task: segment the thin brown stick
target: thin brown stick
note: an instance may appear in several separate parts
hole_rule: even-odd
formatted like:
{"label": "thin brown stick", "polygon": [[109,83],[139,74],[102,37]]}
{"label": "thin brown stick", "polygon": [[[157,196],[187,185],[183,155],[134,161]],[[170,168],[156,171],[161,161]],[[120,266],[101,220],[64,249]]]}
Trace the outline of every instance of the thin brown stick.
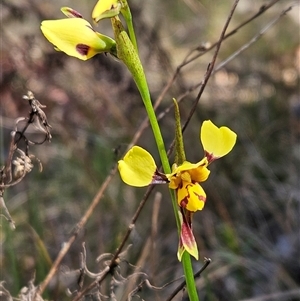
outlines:
{"label": "thin brown stick", "polygon": [[71,236],[67,242],[66,242],[56,258],[52,266],[45,279],[41,284],[37,290],[35,298],[36,298],[37,294],[41,295],[57,271],[59,265],[66,254],[75,240],[78,234],[89,218],[102,197],[104,192],[108,186],[111,181],[117,170],[116,164],[101,186],[93,200],[91,204],[81,219],[76,226]]}
{"label": "thin brown stick", "polygon": [[284,16],[285,16],[287,12],[289,12],[292,8],[292,6],[290,6],[282,11],[279,15],[272,20],[263,28],[250,40],[227,58],[227,59],[222,62],[217,66],[216,67],[213,72],[214,73],[218,71],[248,48],[253,44],[259,40],[262,36],[267,31],[274,25]]}
{"label": "thin brown stick", "polygon": [[300,289],[296,289],[287,291],[281,292],[279,292],[252,298],[240,300],[243,301],[268,301],[277,300],[286,301],[290,300],[294,298],[299,298],[300,296]]}
{"label": "thin brown stick", "polygon": [[188,125],[196,109],[200,99],[203,93],[205,88],[214,68],[215,63],[222,43],[224,39],[226,31],[233,16],[235,10],[239,1],[240,0],[235,0],[228,17],[223,28],[219,39],[217,43],[215,52],[211,61],[208,66],[207,70],[204,76],[202,83],[201,83],[199,92],[196,98],[185,123],[184,124],[182,130],[182,132],[184,132]]}
{"label": "thin brown stick", "polygon": [[154,188],[154,184],[148,187],[148,188],[136,211],[127,229],[127,231],[123,238],[123,239],[110,262],[108,271],[102,275],[101,278],[93,282],[76,296],[72,301],[77,301],[81,299],[85,294],[102,282],[114,267],[115,267],[116,261],[124,246],[130,234],[134,228],[135,224],[136,221],[149,196]]}
{"label": "thin brown stick", "polygon": [[[199,51],[199,46],[190,51],[183,60],[181,64],[177,66],[176,70],[163,89],[163,90],[158,97],[156,101],[156,103],[160,103],[162,101],[166,94],[173,84],[175,80],[179,74],[182,68],[208,52],[217,46],[218,42],[215,42],[209,47],[199,53],[193,57],[189,59],[188,59],[193,52],[197,50]],[[278,2],[281,0],[274,0],[267,4],[262,6],[259,11],[240,24],[231,31],[224,36],[223,40],[227,39],[228,38],[236,33],[243,27],[251,22],[255,19],[260,16],[273,6]]]}
{"label": "thin brown stick", "polygon": [[[238,32],[239,28],[240,29],[251,22],[255,19],[260,16],[267,10],[275,4],[281,0],[273,0],[268,4],[261,6],[258,12],[256,13],[248,19],[243,22],[231,31],[225,35],[224,34],[223,40],[227,39],[229,37]],[[178,66],[180,69],[206,53],[218,45],[218,42],[217,42],[206,48],[206,49],[195,55],[189,59],[188,58],[193,52],[198,51],[203,47],[199,46],[198,46],[191,50],[187,56],[186,56],[181,65]]]}
{"label": "thin brown stick", "polygon": [[[170,301],[185,287],[186,283],[185,279],[183,282],[178,285],[172,293],[166,300],[166,301]],[[194,277],[195,279],[201,276],[201,274],[208,266],[211,262],[211,259],[207,258],[205,258],[204,263],[204,264],[200,270],[194,274]]]}
{"label": "thin brown stick", "polygon": [[[282,11],[280,14],[273,19],[263,28],[248,42],[242,46],[227,58],[220,62],[213,70],[211,75],[213,75],[225,66],[253,44],[259,40],[264,34],[292,9],[292,5]],[[202,82],[198,83],[197,83],[192,86],[187,90],[176,98],[177,102],[179,103],[188,95],[196,89],[200,87],[202,83]],[[173,104],[170,104],[167,108],[158,115],[158,120],[162,120],[165,116],[167,114],[168,114],[173,107]]]}

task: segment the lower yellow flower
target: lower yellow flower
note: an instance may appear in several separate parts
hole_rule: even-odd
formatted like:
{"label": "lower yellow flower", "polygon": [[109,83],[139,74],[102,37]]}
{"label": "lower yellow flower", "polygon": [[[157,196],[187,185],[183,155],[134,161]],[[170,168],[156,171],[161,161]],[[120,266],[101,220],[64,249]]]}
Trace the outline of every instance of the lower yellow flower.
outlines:
{"label": "lower yellow flower", "polygon": [[147,151],[140,147],[135,146],[129,150],[122,160],[117,163],[122,180],[129,185],[139,187],[146,186],[153,184],[169,183],[169,188],[176,190],[177,200],[181,214],[181,230],[178,253],[178,257],[180,261],[184,251],[188,252],[197,259],[198,257],[198,250],[192,230],[192,217],[193,213],[204,208],[206,200],[206,194],[200,184],[207,179],[210,173],[207,167],[213,161],[227,154],[233,147],[236,141],[236,134],[227,127],[218,128],[210,121],[204,121],[201,130],[200,138],[205,151],[205,155],[203,159],[196,163],[185,161],[179,165],[174,164],[172,170],[172,174],[165,174],[158,172],[154,159]]}
{"label": "lower yellow flower", "polygon": [[107,36],[101,34],[95,31],[94,30],[88,21],[80,17],[81,16],[78,12],[78,18],[76,15],[70,8],[67,12],[73,17],[69,18],[56,20],[46,20],[41,23],[41,30],[45,37],[54,45],[56,50],[65,52],[67,55],[75,57],[82,60],[86,60],[99,53],[106,52],[110,53],[116,56],[116,44],[114,40]]}

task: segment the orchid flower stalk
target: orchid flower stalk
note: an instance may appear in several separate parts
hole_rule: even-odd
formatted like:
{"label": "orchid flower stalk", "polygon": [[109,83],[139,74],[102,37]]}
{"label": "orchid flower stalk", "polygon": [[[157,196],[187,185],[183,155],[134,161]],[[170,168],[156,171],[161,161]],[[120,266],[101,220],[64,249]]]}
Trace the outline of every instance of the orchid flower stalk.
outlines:
{"label": "orchid flower stalk", "polygon": [[[142,98],[154,136],[163,168],[164,173],[159,171],[151,154],[142,148],[137,146],[132,147],[118,163],[119,172],[123,181],[129,185],[137,187],[147,186],[151,184],[168,184],[179,235],[179,243],[177,255],[183,266],[188,294],[191,301],[199,301],[196,289],[190,255],[197,259],[199,256],[196,242],[192,228],[192,220],[195,213],[203,209],[206,202],[206,194],[200,183],[206,180],[209,176],[210,172],[208,168],[209,164],[230,152],[236,141],[236,134],[227,127],[218,127],[209,120],[203,122],[200,131],[200,140],[204,149],[204,156],[199,162],[193,163],[186,160],[181,129],[179,109],[176,100],[174,100],[176,125],[175,136],[176,145],[175,162],[171,169],[161,132],[152,103],[146,77],[139,56],[130,9],[126,0],[98,0],[92,14],[93,21],[98,22],[104,18],[111,18],[112,25],[114,32],[114,39],[99,33],[94,30],[88,21],[83,19],[80,13],[70,8],[65,7],[61,10],[68,18],[57,20],[42,21],[41,29],[46,38],[54,45],[56,49],[64,52],[69,55],[85,61],[98,53],[107,52],[118,58],[126,65],[134,80]],[[119,12],[123,15],[128,29],[129,37],[119,18]]]}
{"label": "orchid flower stalk", "polygon": [[[158,149],[163,168],[166,173],[170,173],[171,169],[164,144],[160,129],[150,97],[150,94],[145,74],[138,55],[122,24],[117,16],[111,19],[117,46],[117,52],[118,58],[122,60],[131,73],[140,93],[145,106],[152,129]],[[184,272],[186,278],[187,288],[190,300],[194,301],[198,301],[198,295],[196,290],[191,261],[189,253],[183,251],[182,261]],[[177,207],[176,198],[174,192],[170,191],[171,198],[175,217],[178,229],[180,229],[180,219]]]}

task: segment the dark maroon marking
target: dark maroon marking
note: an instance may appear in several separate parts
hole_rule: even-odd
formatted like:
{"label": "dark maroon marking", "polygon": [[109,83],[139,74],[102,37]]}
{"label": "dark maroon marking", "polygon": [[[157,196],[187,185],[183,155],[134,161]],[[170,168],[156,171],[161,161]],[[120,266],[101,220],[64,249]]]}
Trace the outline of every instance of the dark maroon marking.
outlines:
{"label": "dark maroon marking", "polygon": [[185,197],[182,201],[181,199],[180,205],[181,207],[186,208],[186,207],[188,203],[188,197]]}
{"label": "dark maroon marking", "polygon": [[73,17],[78,18],[83,18],[83,17],[80,13],[73,9],[67,9],[68,13],[72,15]]}
{"label": "dark maroon marking", "polygon": [[89,51],[90,47],[88,45],[82,44],[77,44],[76,47],[77,52],[81,54],[82,55],[87,55]]}
{"label": "dark maroon marking", "polygon": [[208,153],[206,150],[205,152],[205,156],[207,159],[209,164],[210,163],[211,163],[217,159],[217,157],[215,157],[214,158],[213,153]]}
{"label": "dark maroon marking", "polygon": [[199,200],[205,202],[206,202],[206,198],[202,195],[196,194],[198,193],[193,192],[194,194],[195,195],[196,195]]}
{"label": "dark maroon marking", "polygon": [[151,184],[162,184],[169,183],[169,181],[167,177],[162,173],[158,171],[158,170],[157,168],[152,178],[152,180]]}

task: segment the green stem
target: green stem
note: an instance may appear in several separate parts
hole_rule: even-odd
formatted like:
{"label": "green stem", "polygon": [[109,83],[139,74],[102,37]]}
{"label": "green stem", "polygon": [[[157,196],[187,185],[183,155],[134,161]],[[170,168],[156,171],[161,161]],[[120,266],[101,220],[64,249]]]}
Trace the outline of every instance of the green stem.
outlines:
{"label": "green stem", "polygon": [[[123,27],[118,16],[111,19],[117,46],[117,50],[118,58],[123,61],[131,73],[140,93],[147,112],[159,153],[162,165],[165,173],[171,173],[171,170],[163,139],[161,133],[160,129],[152,103],[146,77],[138,55],[133,45]],[[190,301],[199,301],[195,285],[190,255],[185,251],[182,258],[182,262]],[[181,225],[178,213],[178,207],[174,190],[170,190],[173,208],[179,233]]]}

